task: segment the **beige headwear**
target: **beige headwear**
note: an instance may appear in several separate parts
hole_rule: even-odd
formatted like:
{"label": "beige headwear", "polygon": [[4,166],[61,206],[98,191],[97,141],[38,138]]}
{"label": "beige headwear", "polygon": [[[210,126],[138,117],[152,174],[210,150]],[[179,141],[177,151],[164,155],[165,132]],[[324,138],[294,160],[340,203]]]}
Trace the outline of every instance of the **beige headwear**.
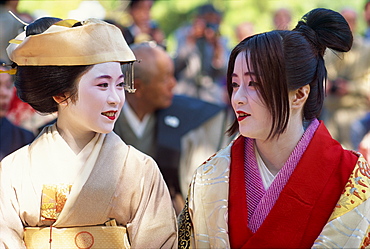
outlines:
{"label": "beige headwear", "polygon": [[25,37],[25,31],[11,41],[7,51],[9,58],[19,66],[61,66],[84,65],[90,65],[113,61],[122,62],[132,62],[136,60],[134,55],[125,40],[120,29],[113,25],[97,19],[89,19],[83,22],[81,26],[73,27],[71,26],[79,21],[72,20],[63,20],[53,25],[44,32],[40,34]]}
{"label": "beige headwear", "polygon": [[[132,51],[127,44],[120,29],[113,25],[97,19],[89,19],[80,23],[83,25],[74,27],[72,26],[79,22],[75,20],[62,20],[49,27],[45,32],[35,35],[25,36],[25,32],[21,33],[14,39],[10,41],[7,50],[9,58],[19,66],[63,66],[86,65],[92,65],[107,62],[119,62],[128,63],[125,74],[126,78],[126,84],[125,89],[130,93],[135,93],[133,71],[133,63],[136,59]],[[0,71],[0,73],[9,73],[14,74],[17,69],[13,69],[6,71]]]}

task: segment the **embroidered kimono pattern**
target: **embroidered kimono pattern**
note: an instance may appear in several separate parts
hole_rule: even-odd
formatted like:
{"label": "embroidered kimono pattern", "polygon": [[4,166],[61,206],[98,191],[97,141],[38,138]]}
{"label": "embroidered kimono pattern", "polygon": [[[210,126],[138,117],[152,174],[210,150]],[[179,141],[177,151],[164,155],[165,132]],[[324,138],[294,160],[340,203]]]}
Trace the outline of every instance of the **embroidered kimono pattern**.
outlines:
{"label": "embroidered kimono pattern", "polygon": [[43,187],[42,193],[41,214],[41,219],[56,220],[57,220],[60,214],[63,209],[71,190],[72,186],[73,185],[65,184],[45,184]]}
{"label": "embroidered kimono pattern", "polygon": [[[265,247],[284,248],[305,248],[309,247],[326,248],[340,247],[353,248],[361,248],[369,244],[369,230],[370,212],[368,164],[362,156],[342,149],[339,144],[332,139],[323,124],[321,123],[297,166],[282,191],[275,204],[257,231],[253,233],[248,226],[245,184],[243,174],[243,158],[238,158],[235,153],[237,145],[242,152],[244,144],[243,139],[239,138],[212,157],[197,169],[189,189],[188,202],[179,219],[179,248],[261,248]],[[230,165],[241,164],[241,171],[230,172]],[[231,184],[235,175],[240,175],[237,180],[239,185]],[[316,164],[311,164],[314,159]]]}

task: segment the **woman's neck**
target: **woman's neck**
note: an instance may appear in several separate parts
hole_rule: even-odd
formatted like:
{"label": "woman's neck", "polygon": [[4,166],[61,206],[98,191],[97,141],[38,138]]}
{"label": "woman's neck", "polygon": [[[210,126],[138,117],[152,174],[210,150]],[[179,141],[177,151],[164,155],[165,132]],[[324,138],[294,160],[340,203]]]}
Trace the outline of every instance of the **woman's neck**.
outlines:
{"label": "woman's neck", "polygon": [[300,124],[289,122],[288,125],[287,130],[277,138],[275,138],[268,140],[256,140],[257,149],[262,159],[272,174],[276,175],[284,165],[285,163],[303,135],[304,131],[303,123],[301,121]]}
{"label": "woman's neck", "polygon": [[58,118],[57,123],[57,129],[62,138],[66,141],[69,146],[74,152],[76,155],[80,153],[83,148],[90,142],[95,135],[97,133],[93,132],[84,132],[73,129],[69,127],[68,123],[65,123],[63,119]]}

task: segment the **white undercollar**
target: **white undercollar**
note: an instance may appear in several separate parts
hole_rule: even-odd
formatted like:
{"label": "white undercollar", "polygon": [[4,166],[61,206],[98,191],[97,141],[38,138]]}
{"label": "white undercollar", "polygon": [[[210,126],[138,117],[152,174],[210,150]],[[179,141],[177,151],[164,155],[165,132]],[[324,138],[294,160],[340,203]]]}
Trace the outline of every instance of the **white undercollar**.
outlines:
{"label": "white undercollar", "polygon": [[126,117],[127,121],[130,126],[132,130],[138,138],[141,138],[143,135],[146,127],[150,118],[153,114],[146,114],[143,119],[144,120],[140,121],[136,114],[127,102],[126,102],[123,107],[122,110],[123,113]]}
{"label": "white undercollar", "polygon": [[259,171],[261,176],[264,188],[267,190],[274,180],[276,176],[272,174],[263,161],[255,145],[254,147],[256,159],[258,166]]}

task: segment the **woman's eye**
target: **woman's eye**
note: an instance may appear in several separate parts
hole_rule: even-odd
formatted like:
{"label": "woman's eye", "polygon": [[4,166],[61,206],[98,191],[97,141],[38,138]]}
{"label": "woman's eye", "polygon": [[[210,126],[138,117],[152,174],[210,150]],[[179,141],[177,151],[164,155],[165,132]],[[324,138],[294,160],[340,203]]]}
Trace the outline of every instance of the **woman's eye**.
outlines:
{"label": "woman's eye", "polygon": [[232,88],[234,88],[239,87],[239,84],[235,82],[232,82],[231,84]]}
{"label": "woman's eye", "polygon": [[119,87],[123,87],[121,88],[125,87],[125,83],[123,82],[120,83],[116,85]]}
{"label": "woman's eye", "polygon": [[100,83],[102,84],[98,84],[98,86],[106,88],[107,86],[108,88],[108,83]]}
{"label": "woman's eye", "polygon": [[249,86],[256,86],[258,83],[254,81],[249,81],[248,87]]}

